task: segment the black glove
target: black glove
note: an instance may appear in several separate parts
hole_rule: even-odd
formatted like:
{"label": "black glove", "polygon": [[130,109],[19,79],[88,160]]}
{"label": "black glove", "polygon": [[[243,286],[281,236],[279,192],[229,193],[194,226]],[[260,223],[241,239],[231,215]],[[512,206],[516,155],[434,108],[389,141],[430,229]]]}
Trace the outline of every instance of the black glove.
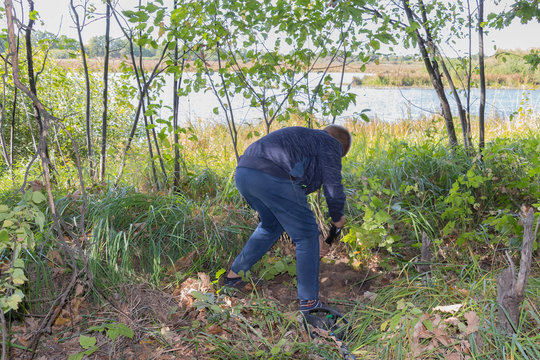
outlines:
{"label": "black glove", "polygon": [[327,237],[325,241],[327,244],[331,245],[335,239],[339,234],[341,232],[341,228],[337,228],[334,224],[332,224],[329,232]]}

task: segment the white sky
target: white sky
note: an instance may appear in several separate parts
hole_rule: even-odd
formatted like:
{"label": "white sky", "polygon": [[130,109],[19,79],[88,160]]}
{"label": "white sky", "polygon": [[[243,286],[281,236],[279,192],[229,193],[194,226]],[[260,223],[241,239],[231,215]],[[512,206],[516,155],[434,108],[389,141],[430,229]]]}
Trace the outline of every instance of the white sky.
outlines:
{"label": "white sky", "polygon": [[[518,49],[523,50],[527,50],[531,48],[540,48],[540,24],[534,21],[524,25],[519,23],[519,21],[515,21],[512,25],[501,31],[491,30],[485,37],[485,51],[487,55],[494,54],[494,44],[500,49],[514,50]],[[67,35],[74,38],[77,37],[70,14],[70,0],[35,0],[35,7],[44,23],[44,27],[36,23],[36,28],[56,33]],[[105,26],[103,20],[97,20],[88,25],[83,34],[84,41],[88,41],[91,37],[104,34]],[[493,11],[507,8],[512,2],[512,0],[502,0],[496,9],[491,0],[487,0],[485,13],[488,14]],[[140,1],[136,0],[117,0],[121,8],[128,9],[132,8]],[[104,12],[103,0],[91,0],[96,6],[99,12]],[[113,21],[111,23],[113,36],[120,36],[121,32]],[[19,20],[21,12],[20,4],[14,3]],[[467,45],[464,43],[456,50],[466,52],[467,50]],[[473,39],[473,53],[477,47],[477,40]],[[404,50],[394,46],[394,49],[398,54]],[[165,4],[170,3],[172,4],[172,0],[164,0]],[[80,3],[85,0],[75,0],[75,4]],[[453,56],[452,52],[447,51],[447,56]],[[26,1],[22,1],[26,6]],[[474,5],[474,0],[470,2]]]}

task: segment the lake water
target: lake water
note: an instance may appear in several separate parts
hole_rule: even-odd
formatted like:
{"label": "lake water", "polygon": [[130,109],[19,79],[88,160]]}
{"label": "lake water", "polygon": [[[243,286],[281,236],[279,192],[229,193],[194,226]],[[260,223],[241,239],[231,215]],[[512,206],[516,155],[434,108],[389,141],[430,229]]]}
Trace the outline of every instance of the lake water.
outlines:
{"label": "lake water", "polygon": [[[418,119],[440,113],[440,103],[434,90],[426,88],[406,88],[388,87],[380,88],[358,87],[351,86],[348,90],[356,95],[356,105],[350,106],[342,115],[337,118],[337,122],[353,118],[359,118],[359,113],[365,109],[370,109],[366,114],[372,119],[378,119],[382,121],[393,122],[405,119]],[[540,90],[506,89],[488,89],[486,93],[486,118],[493,117],[508,118],[519,109],[536,114],[540,114]],[[221,111],[217,116],[213,111],[214,107],[219,107],[219,102],[211,91],[194,93],[186,97],[182,97],[180,101],[180,120],[183,123],[200,121],[204,122],[224,122],[224,116]],[[255,123],[262,120],[262,114],[260,110],[249,105],[249,100],[238,94],[232,100],[234,115],[237,123]],[[471,93],[471,114],[478,115],[480,91],[474,88]],[[165,92],[162,97],[164,104],[170,106],[173,101],[167,100],[172,91],[172,79],[167,79]],[[350,84],[354,77],[362,78],[366,74],[354,73],[344,73],[344,89]],[[457,108],[453,95],[447,90],[447,96],[452,107],[452,114],[457,117]],[[171,114],[169,109],[163,108],[161,117],[166,118]],[[331,73],[333,81],[338,83],[341,73]],[[314,76],[309,83],[312,88],[317,84],[318,79]],[[330,120],[320,114],[315,113],[316,118]],[[466,104],[465,95],[461,94],[462,105]]]}

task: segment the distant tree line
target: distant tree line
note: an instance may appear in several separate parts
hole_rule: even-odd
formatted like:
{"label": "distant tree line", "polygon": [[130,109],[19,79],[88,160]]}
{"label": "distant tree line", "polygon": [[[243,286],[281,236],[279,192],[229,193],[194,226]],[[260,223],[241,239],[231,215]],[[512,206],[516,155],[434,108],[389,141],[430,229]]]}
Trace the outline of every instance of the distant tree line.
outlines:
{"label": "distant tree line", "polygon": [[[34,47],[39,46],[47,46],[50,50],[51,57],[61,59],[73,58],[78,56],[80,52],[80,46],[78,41],[65,35],[58,36],[50,32],[44,31],[36,31],[32,33],[32,43]],[[97,58],[105,56],[105,45],[106,47],[105,35],[100,35],[91,37],[86,46],[86,53],[89,58]],[[111,39],[110,44],[110,58],[121,58],[129,54],[129,41],[124,37]],[[142,57],[149,58],[155,57],[160,51],[159,49],[147,48],[141,48]]]}

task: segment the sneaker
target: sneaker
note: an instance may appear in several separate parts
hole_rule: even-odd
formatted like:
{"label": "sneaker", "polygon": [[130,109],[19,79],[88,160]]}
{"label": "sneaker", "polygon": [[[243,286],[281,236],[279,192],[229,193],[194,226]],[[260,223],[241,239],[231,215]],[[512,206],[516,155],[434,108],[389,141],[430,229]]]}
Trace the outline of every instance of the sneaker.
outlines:
{"label": "sneaker", "polygon": [[307,312],[311,310],[324,307],[324,305],[321,301],[317,299],[318,300],[300,300],[300,311],[303,312]]}
{"label": "sneaker", "polygon": [[226,276],[224,279],[223,284],[224,287],[233,288],[239,290],[245,290],[250,291],[254,289],[254,286],[258,286],[263,282],[259,279],[255,278],[251,278],[244,280],[240,277],[235,277],[231,278]]}

